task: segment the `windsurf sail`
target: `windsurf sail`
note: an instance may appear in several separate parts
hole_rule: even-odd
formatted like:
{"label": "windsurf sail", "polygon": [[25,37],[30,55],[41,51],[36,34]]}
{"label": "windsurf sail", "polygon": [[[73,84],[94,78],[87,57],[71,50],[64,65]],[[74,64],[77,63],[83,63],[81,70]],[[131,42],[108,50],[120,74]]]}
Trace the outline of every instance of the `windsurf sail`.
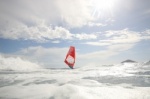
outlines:
{"label": "windsurf sail", "polygon": [[73,69],[75,62],[75,47],[74,46],[70,46],[70,48],[67,54],[64,62],[72,69]]}

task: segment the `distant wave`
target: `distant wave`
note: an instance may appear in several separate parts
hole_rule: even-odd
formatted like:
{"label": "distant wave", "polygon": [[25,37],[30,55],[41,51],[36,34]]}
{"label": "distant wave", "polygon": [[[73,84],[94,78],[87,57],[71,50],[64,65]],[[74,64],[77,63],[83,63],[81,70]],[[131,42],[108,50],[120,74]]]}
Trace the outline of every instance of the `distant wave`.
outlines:
{"label": "distant wave", "polygon": [[22,71],[27,70],[36,70],[40,68],[41,68],[38,64],[30,62],[31,61],[24,60],[19,57],[3,57],[1,54],[0,57],[0,70],[24,70]]}

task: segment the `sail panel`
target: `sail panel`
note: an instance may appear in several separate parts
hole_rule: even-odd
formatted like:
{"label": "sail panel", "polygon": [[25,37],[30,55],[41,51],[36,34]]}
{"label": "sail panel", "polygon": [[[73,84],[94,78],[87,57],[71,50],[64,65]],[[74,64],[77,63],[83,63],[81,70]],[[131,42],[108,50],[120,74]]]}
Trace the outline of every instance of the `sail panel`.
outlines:
{"label": "sail panel", "polygon": [[70,46],[70,48],[67,54],[64,62],[71,68],[73,69],[73,68],[75,61],[75,47],[74,46]]}

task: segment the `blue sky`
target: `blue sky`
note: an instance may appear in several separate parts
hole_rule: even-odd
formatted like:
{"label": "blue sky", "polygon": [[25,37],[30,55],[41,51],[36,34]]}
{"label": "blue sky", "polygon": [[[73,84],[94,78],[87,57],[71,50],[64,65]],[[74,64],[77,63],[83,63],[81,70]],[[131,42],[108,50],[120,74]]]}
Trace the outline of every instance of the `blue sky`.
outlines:
{"label": "blue sky", "polygon": [[8,58],[14,58],[19,57],[20,59],[27,60],[34,63],[47,67],[64,67],[65,65],[63,62],[66,54],[70,45],[76,46],[77,55],[76,66],[95,65],[109,64],[116,63],[120,62],[126,59],[132,59],[139,62],[144,61],[150,60],[150,8],[149,6],[150,2],[149,0],[91,0],[74,0],[76,1],[68,0],[28,0],[15,0],[11,1],[7,0],[1,0],[0,3],[0,54],[3,59]]}

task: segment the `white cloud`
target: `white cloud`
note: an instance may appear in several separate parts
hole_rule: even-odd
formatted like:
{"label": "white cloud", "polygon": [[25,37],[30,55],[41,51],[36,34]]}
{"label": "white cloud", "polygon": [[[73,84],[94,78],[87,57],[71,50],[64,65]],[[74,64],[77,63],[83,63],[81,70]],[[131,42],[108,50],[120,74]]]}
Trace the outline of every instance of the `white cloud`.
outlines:
{"label": "white cloud", "polygon": [[150,40],[150,29],[148,29],[146,30],[141,33],[142,37],[141,39],[146,40]]}
{"label": "white cloud", "polygon": [[106,33],[100,34],[101,35],[99,36],[100,38],[102,34],[105,38],[96,42],[95,41],[93,42],[86,42],[85,44],[93,45],[100,46],[104,46],[116,44],[132,44],[136,43],[140,41],[142,36],[141,36],[139,32],[129,31],[131,30],[125,29],[124,30],[112,31],[113,30],[109,31],[104,32]]}
{"label": "white cloud", "polygon": [[45,20],[37,18],[36,22],[32,22],[32,18],[31,21],[31,23],[34,23],[34,25],[29,26],[23,22],[17,19],[15,19],[9,16],[1,14],[0,17],[0,38],[11,39],[15,39],[31,40],[39,42],[45,42],[49,40],[56,39],[81,39],[79,40],[86,39],[96,39],[96,35],[92,34],[88,34],[84,33],[80,34],[74,34],[70,33],[70,31],[63,27],[59,26],[55,26],[47,25]]}
{"label": "white cloud", "polygon": [[102,34],[101,32],[97,39],[97,40],[100,39],[99,41],[90,41],[83,43],[86,44],[96,46],[101,46],[105,47],[105,50],[98,51],[84,55],[83,54],[83,58],[90,58],[90,60],[94,59],[95,63],[98,63],[99,58],[100,60],[104,60],[110,58],[112,56],[117,55],[132,48],[139,42],[143,40],[148,40],[150,36],[149,34],[149,30],[144,31],[140,33],[140,32],[131,31],[127,29],[125,29],[123,30],[114,31],[110,30],[112,31],[107,31]]}
{"label": "white cloud", "polygon": [[90,22],[89,21],[88,26],[92,27],[96,26],[99,27],[103,27],[108,25],[106,24],[100,23]]}
{"label": "white cloud", "polygon": [[65,22],[73,27],[79,27],[84,25],[88,23],[86,22],[93,20],[91,16],[91,10],[89,6],[90,0],[81,0],[83,1],[79,0],[72,1],[68,0],[63,1],[61,0],[56,0],[56,6],[58,7],[60,14],[62,17],[63,21],[65,21]]}
{"label": "white cloud", "polygon": [[115,52],[117,52],[117,54],[123,51],[125,51],[133,47],[135,45],[133,44],[116,44],[114,45],[108,46],[108,50]]}
{"label": "white cloud", "polygon": [[[140,41],[140,34],[137,32],[131,31],[127,29],[123,29],[125,30],[113,31],[107,31],[106,33],[107,37],[109,37],[111,37],[107,39],[109,40],[104,40],[104,42],[109,42],[113,44],[121,43],[119,44],[126,43],[135,43]],[[108,35],[109,33],[109,36]]]}
{"label": "white cloud", "polygon": [[56,41],[52,41],[52,43],[60,43],[60,41],[58,40],[54,40]]}
{"label": "white cloud", "polygon": [[[82,58],[82,61],[86,60],[86,62],[84,62],[85,65],[87,61],[88,61],[96,65],[99,65],[99,63],[103,64],[104,62],[105,64],[109,63],[108,60],[110,58],[113,56],[114,58],[114,56],[122,53],[132,48],[137,44],[143,40],[150,40],[150,30],[148,29],[144,31],[141,32],[131,31],[128,29],[124,29],[122,30],[114,31],[110,30],[112,31],[107,31],[103,33],[99,33],[101,34],[97,37],[97,40],[100,39],[99,41],[93,41],[93,42],[91,41],[83,43],[81,44],[86,44],[94,46],[102,46],[106,49],[104,50],[102,50],[89,53],[85,54],[80,54],[79,56],[81,61]],[[112,58],[111,60],[113,60]]]}
{"label": "white cloud", "polygon": [[[15,19],[27,26],[33,26],[38,24],[42,21],[44,20],[48,26],[49,24],[58,25],[60,24],[71,27],[80,27],[86,24],[93,19],[91,16],[91,9],[89,6],[89,1],[91,0],[81,0],[83,1],[77,0],[73,1],[67,0],[63,1],[61,0],[57,0],[53,1],[47,0],[42,1],[38,0],[36,1],[32,0],[28,1],[20,1],[16,0],[12,2],[2,1],[1,0],[0,9],[1,14],[3,14],[12,18],[12,19],[8,21],[13,21],[13,19]],[[7,8],[8,7],[10,8]]]}
{"label": "white cloud", "polygon": [[[85,25],[94,26],[106,26],[106,24],[99,23],[95,23],[98,18],[94,18],[91,14],[93,10],[94,5],[91,5],[91,0],[77,0],[73,1],[67,0],[64,1],[60,0],[51,1],[47,0],[42,1],[38,0],[35,2],[34,0],[26,1],[21,1],[15,0],[17,1],[9,2],[5,1],[1,1],[0,6],[0,13],[1,11],[0,18],[0,38],[11,39],[16,39],[31,40],[39,42],[45,42],[49,40],[56,39],[77,39],[81,40],[96,39],[97,37],[96,35],[92,34],[81,33],[75,34],[71,33],[67,28],[67,27],[72,28],[77,27],[81,27]],[[8,7],[10,8],[5,8]]]}
{"label": "white cloud", "polygon": [[[47,22],[48,23],[54,24],[58,24],[61,22],[63,22],[69,25],[69,27],[77,27],[81,26],[85,24],[90,20],[92,20],[91,13],[91,9],[89,6],[89,4],[90,0],[81,0],[83,1],[78,0],[74,1],[66,0],[65,1],[59,0],[52,1],[46,0],[42,1],[38,0],[36,1],[32,0],[28,1],[21,1],[15,0],[17,1],[9,2],[5,1],[1,2],[1,11],[6,12],[10,15],[12,15],[16,17],[21,19],[21,21],[26,21],[30,22],[31,21],[32,23],[34,19],[32,18],[30,18],[34,16],[36,19],[41,19]],[[9,7],[9,9],[6,9],[6,7]],[[29,19],[30,21],[28,21]]]}
{"label": "white cloud", "polygon": [[87,42],[82,44],[86,44],[96,46],[103,46],[110,45],[110,43],[106,42]]}
{"label": "white cloud", "polygon": [[1,38],[10,39],[16,39],[33,40],[39,42],[44,42],[51,39],[71,39],[72,34],[66,29],[62,27],[57,27],[57,26],[53,28],[50,26],[46,26],[44,21],[40,23],[35,26],[28,27],[28,26],[24,24],[17,20],[11,20],[11,18],[7,17],[4,18],[4,16],[0,18],[0,26],[2,26],[0,30],[0,36]]}
{"label": "white cloud", "polygon": [[[11,22],[13,21],[5,23],[4,29],[3,27],[0,31],[0,36],[1,38],[10,39],[18,39],[29,40],[33,40],[39,42],[45,42],[49,40],[56,39],[62,39],[60,40],[67,39],[81,39],[79,40],[86,39],[96,39],[96,35],[92,34],[84,34],[86,33],[78,34],[73,34],[69,32],[70,31],[62,27],[57,27],[57,26],[53,28],[50,25],[49,27],[44,24],[44,22],[36,26],[28,27],[22,23],[21,23],[17,21],[15,21]],[[0,22],[4,23],[5,19]]]}
{"label": "white cloud", "polygon": [[81,40],[86,40],[93,39],[97,39],[97,35],[93,34],[90,34],[82,33],[80,34],[74,34],[73,36],[78,39]]}

